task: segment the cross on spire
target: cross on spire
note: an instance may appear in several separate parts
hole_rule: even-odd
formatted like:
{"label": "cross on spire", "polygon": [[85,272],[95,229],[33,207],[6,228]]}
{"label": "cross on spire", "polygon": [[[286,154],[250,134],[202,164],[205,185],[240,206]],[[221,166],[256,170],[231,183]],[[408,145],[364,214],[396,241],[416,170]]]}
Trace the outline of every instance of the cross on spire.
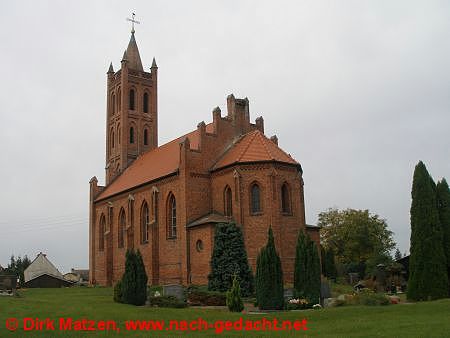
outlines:
{"label": "cross on spire", "polygon": [[135,14],[136,13],[132,12],[132,16],[131,20],[130,18],[125,19],[128,21],[132,22],[132,28],[131,33],[133,34],[135,33],[134,24],[137,23],[135,24],[140,24],[140,22],[136,20],[135,19]]}

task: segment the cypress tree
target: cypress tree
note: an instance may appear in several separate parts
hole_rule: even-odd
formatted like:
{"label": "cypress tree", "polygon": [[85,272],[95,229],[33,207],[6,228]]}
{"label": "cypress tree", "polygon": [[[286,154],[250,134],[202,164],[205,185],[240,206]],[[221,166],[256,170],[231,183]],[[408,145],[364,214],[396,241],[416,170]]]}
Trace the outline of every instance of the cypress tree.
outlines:
{"label": "cypress tree", "polygon": [[128,249],[126,255],[125,270],[124,274],[122,278],[121,288],[122,294],[122,299],[124,303],[136,305],[144,305],[147,297],[147,281],[148,279],[145,271],[145,267],[143,262],[142,257],[139,251],[137,253],[132,249]]}
{"label": "cypress tree", "polygon": [[256,286],[256,293],[257,303],[260,309],[273,310],[279,310],[284,308],[284,300],[283,277],[281,263],[280,259],[276,251],[272,229],[269,228],[267,245],[263,248],[261,250],[257,257]]}
{"label": "cypress tree", "polygon": [[124,303],[130,304],[134,304],[135,300],[136,279],[136,275],[135,256],[133,249],[128,249],[126,253],[125,270],[124,274],[122,278],[121,288],[122,292],[122,299]]}
{"label": "cypress tree", "polygon": [[135,255],[136,265],[136,296],[137,304],[134,305],[144,305],[147,299],[147,287],[148,277],[146,273],[145,267],[142,256],[139,250],[138,249]]}
{"label": "cypress tree", "polygon": [[294,297],[306,298],[305,289],[307,282],[307,258],[308,252],[307,254],[306,236],[304,231],[300,230],[298,237],[296,249],[296,253],[294,269]]}
{"label": "cypress tree", "polygon": [[311,304],[317,304],[320,300],[320,262],[318,249],[315,242],[311,240],[309,236],[302,231],[299,232],[296,250],[296,255],[294,273],[294,284],[295,296],[298,297],[304,298]]}
{"label": "cypress tree", "polygon": [[241,229],[234,223],[221,223],[217,225],[215,230],[214,245],[211,261],[211,271],[208,277],[208,290],[224,292],[230,290],[234,276],[236,275],[240,284],[241,291],[243,296],[250,296],[254,290],[254,280],[252,272],[248,262],[247,253],[245,249],[244,241]]}
{"label": "cypress tree", "polygon": [[415,167],[412,186],[411,223],[410,260],[409,267],[410,273],[407,293],[408,299],[415,300],[425,300],[443,298],[448,294],[448,278],[446,268],[446,259],[443,246],[443,235],[438,213],[436,193],[436,187],[424,164],[420,161]]}
{"label": "cypress tree", "polygon": [[[450,189],[444,177],[437,185],[436,192],[437,190],[437,197],[439,218],[443,233],[443,242],[444,252],[446,256],[447,270],[447,274],[450,283]],[[449,289],[449,296],[450,294],[450,287]]]}
{"label": "cypress tree", "polygon": [[314,304],[320,304],[320,292],[321,276],[320,261],[318,249],[316,243],[307,235],[306,240],[308,257],[307,262],[307,281],[305,289],[305,295],[309,303]]}
{"label": "cypress tree", "polygon": [[321,245],[320,247],[321,249],[321,258],[322,274],[326,277],[331,279],[335,279],[337,274],[335,262],[335,258],[333,250],[330,248],[326,248]]}
{"label": "cypress tree", "polygon": [[326,272],[327,272],[326,276],[330,278],[335,279],[337,275],[337,271],[335,262],[335,258],[334,251],[330,248],[326,250],[326,254],[325,259],[322,255],[322,260],[323,258],[326,262]]}

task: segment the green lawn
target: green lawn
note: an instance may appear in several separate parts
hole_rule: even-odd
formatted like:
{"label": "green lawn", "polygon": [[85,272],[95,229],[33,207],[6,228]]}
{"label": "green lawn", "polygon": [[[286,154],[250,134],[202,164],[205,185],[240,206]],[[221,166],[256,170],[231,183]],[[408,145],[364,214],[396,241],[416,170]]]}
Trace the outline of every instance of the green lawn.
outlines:
{"label": "green lawn", "polygon": [[[125,320],[164,320],[166,324],[171,320],[194,320],[200,317],[209,322],[220,320],[224,321],[228,320],[235,321],[240,318],[242,314],[233,314],[225,310],[201,309],[165,309],[133,306],[113,303],[112,298],[112,288],[71,288],[69,289],[38,289],[20,290],[20,298],[0,297],[0,337],[57,337],[61,336],[78,337],[89,337],[106,336],[129,337],[178,336],[182,335],[195,336],[248,336],[261,337],[292,336],[315,337],[450,337],[450,299],[413,304],[406,304],[377,307],[350,306],[317,310],[296,311],[254,315],[250,314],[242,315],[244,320],[257,320],[263,317],[270,319],[287,320],[306,319],[308,330],[295,332],[253,331],[225,331],[221,334],[214,333],[214,329],[193,332],[171,331],[125,331]],[[49,318],[58,323],[60,317],[77,319],[112,320],[118,322],[121,332],[111,331],[82,332],[78,331],[59,331],[59,326],[55,323],[56,331],[23,331],[22,327],[13,333],[5,328],[6,319],[11,317],[19,318],[21,327],[23,318],[29,317],[42,319]]]}

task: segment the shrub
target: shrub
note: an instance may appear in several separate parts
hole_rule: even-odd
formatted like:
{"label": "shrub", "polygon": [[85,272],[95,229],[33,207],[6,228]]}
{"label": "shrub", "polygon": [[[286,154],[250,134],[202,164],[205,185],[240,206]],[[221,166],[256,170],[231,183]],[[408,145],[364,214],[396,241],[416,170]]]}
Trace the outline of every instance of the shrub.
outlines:
{"label": "shrub", "polygon": [[376,306],[377,305],[389,305],[390,303],[390,299],[385,295],[381,293],[376,293],[371,290],[366,289],[362,289],[359,293],[354,296],[355,302],[356,303],[362,305]]}
{"label": "shrub", "polygon": [[158,285],[150,285],[152,286],[148,286],[147,291],[147,297],[155,297],[153,296],[157,295],[161,296],[163,293],[163,287]]}
{"label": "shrub", "polygon": [[122,281],[120,280],[115,284],[114,289],[114,293],[113,298],[114,302],[123,303],[122,288]]}
{"label": "shrub", "polygon": [[190,286],[187,290],[187,298],[190,305],[207,306],[226,306],[226,294],[222,292],[214,291],[209,291],[204,287],[194,286]]}
{"label": "shrub", "polygon": [[156,297],[152,296],[153,297],[149,297],[148,301],[150,306],[164,307],[167,308],[183,308],[187,307],[187,303],[185,301],[181,300],[174,296],[160,296]]}
{"label": "shrub", "polygon": [[236,276],[234,276],[231,290],[227,292],[226,297],[226,303],[230,312],[241,312],[244,308],[243,302],[241,296],[240,286],[238,280]]}

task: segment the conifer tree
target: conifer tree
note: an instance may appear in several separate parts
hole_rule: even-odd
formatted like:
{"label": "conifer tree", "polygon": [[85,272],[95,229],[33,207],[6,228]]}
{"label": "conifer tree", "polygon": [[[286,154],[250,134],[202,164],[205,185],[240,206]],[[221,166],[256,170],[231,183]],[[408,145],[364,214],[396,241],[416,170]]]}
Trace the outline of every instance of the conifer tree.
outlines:
{"label": "conifer tree", "polygon": [[311,240],[309,236],[302,231],[299,232],[296,250],[296,255],[294,273],[294,288],[296,296],[297,297],[305,298],[310,304],[317,304],[320,300],[320,262],[318,250],[315,242]]}
{"label": "conifer tree", "polygon": [[436,187],[424,164],[420,161],[416,166],[414,172],[412,188],[411,221],[411,236],[409,269],[410,273],[407,293],[408,299],[415,300],[425,300],[442,298],[447,296],[448,292],[448,278],[446,268],[446,259],[443,246],[443,235],[438,213],[436,193]]}
{"label": "conifer tree", "polygon": [[[448,279],[450,285],[450,189],[444,177],[437,185],[436,192],[437,190],[437,197],[439,218],[441,226],[443,233],[443,242],[444,252],[446,256],[447,270]],[[449,289],[449,296],[450,294],[450,287]]]}
{"label": "conifer tree", "polygon": [[136,261],[136,297],[138,304],[135,305],[144,305],[147,299],[147,287],[148,277],[146,273],[145,267],[142,256],[139,250],[137,250],[135,259]]}
{"label": "conifer tree", "polygon": [[294,297],[306,298],[305,291],[305,286],[307,282],[307,264],[308,257],[306,240],[306,236],[304,231],[300,230],[297,241],[295,262],[294,269]]}
{"label": "conifer tree", "polygon": [[240,284],[241,291],[243,296],[250,296],[254,290],[254,278],[250,267],[248,263],[247,253],[245,249],[244,241],[241,229],[234,223],[221,223],[216,226],[214,241],[214,247],[211,260],[211,271],[208,277],[208,290],[225,292],[231,288],[234,274],[236,275]]}
{"label": "conifer tree", "polygon": [[144,305],[147,297],[147,284],[148,278],[145,271],[145,267],[140,252],[136,252],[132,249],[128,249],[126,254],[125,271],[121,283],[122,299],[124,303],[136,305]]}
{"label": "conifer tree", "polygon": [[276,251],[272,229],[269,228],[267,245],[263,248],[261,250],[257,258],[256,285],[256,294],[258,307],[261,309],[270,310],[279,310],[284,308],[284,299],[283,276],[280,258],[279,257]]}
{"label": "conifer tree", "polygon": [[323,256],[322,259],[324,259],[326,262],[326,276],[329,278],[335,279],[337,276],[337,271],[335,262],[335,258],[334,251],[330,248],[326,250],[326,254],[325,259]]}
{"label": "conifer tree", "polygon": [[244,308],[243,302],[241,296],[241,292],[239,282],[237,277],[236,274],[233,278],[233,283],[231,289],[232,290],[227,291],[226,298],[226,302],[228,309],[232,312],[241,312]]}

